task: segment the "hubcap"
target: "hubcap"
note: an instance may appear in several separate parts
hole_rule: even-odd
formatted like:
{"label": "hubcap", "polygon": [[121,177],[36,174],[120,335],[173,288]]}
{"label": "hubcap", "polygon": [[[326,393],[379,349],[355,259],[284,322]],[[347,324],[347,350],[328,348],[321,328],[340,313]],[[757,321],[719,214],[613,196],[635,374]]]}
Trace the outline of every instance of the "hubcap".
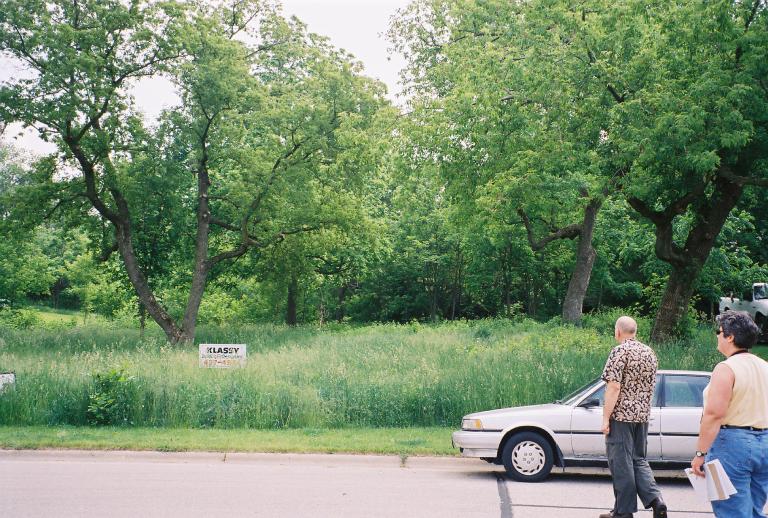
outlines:
{"label": "hubcap", "polygon": [[545,451],[536,443],[532,441],[522,441],[513,448],[511,456],[512,464],[519,473],[526,475],[534,475],[540,471],[544,466],[546,459]]}

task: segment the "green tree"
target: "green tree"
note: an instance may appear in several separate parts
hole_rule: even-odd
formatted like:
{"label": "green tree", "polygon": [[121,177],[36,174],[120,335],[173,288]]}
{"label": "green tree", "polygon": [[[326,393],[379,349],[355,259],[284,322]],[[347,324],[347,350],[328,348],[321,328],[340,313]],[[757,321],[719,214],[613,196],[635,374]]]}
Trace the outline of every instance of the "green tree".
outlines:
{"label": "green tree", "polygon": [[[592,45],[595,58],[590,64],[602,77],[609,77],[619,93],[609,134],[629,171],[624,183],[630,205],[654,224],[656,231],[656,255],[671,266],[652,332],[653,341],[664,340],[675,334],[688,309],[689,302],[717,239],[747,185],[768,185],[766,162],[768,155],[768,93],[764,79],[768,74],[765,57],[768,50],[768,9],[760,0],[749,2],[722,2],[700,5],[663,3],[652,6],[634,2],[626,3],[609,14],[588,15],[589,34],[602,34]],[[681,217],[685,232],[676,237],[676,223]]]}
{"label": "green tree", "polygon": [[[528,179],[538,176],[555,187],[547,190],[557,194],[557,169],[562,182],[574,182],[571,198],[584,189],[585,208],[599,207],[605,195],[622,188],[631,206],[655,225],[656,254],[671,267],[651,337],[658,342],[673,335],[686,312],[697,279],[730,212],[747,185],[766,186],[766,176],[766,62],[768,10],[762,1],[693,4],[626,2],[619,4],[597,0],[584,3],[537,1],[511,5],[495,2],[414,2],[392,29],[411,44],[403,46],[411,60],[410,77],[439,118],[453,108],[455,113],[443,129],[443,142],[471,158],[460,171],[472,171],[473,184],[483,185],[487,179],[474,171],[527,169],[533,173],[501,176],[502,194],[510,179],[524,179],[524,186],[540,187]],[[497,138],[505,130],[513,139],[508,166],[496,162],[501,146],[479,145],[483,139]],[[591,254],[587,246],[577,256],[575,272],[584,271]],[[674,239],[678,219],[687,215],[688,227],[680,239]],[[500,101],[511,103],[506,125],[501,123]],[[568,229],[557,223],[553,236]]]}
{"label": "green tree", "polygon": [[[406,78],[410,80],[415,97],[413,114],[420,122],[416,126],[421,145],[439,162],[453,198],[467,207],[465,213],[488,211],[509,228],[513,220],[524,227],[532,251],[539,252],[556,240],[577,239],[567,290],[561,302],[563,319],[578,324],[596,255],[592,240],[598,213],[607,195],[614,191],[622,173],[612,161],[609,147],[604,144],[608,100],[597,94],[587,95],[571,75],[560,80],[564,49],[557,45],[556,37],[543,29],[546,18],[524,3],[513,7],[503,2],[416,1],[403,11],[390,30],[397,47],[404,51],[410,60]],[[589,73],[580,69],[581,80]]]}
{"label": "green tree", "polygon": [[39,236],[40,232],[27,216],[26,212],[19,208],[17,197],[19,191],[23,189],[31,172],[28,166],[29,159],[24,157],[20,152],[11,146],[4,145],[0,147],[0,234],[3,238],[0,242],[0,298],[15,300],[30,295],[45,295],[53,282],[53,266],[50,257],[46,254]]}
{"label": "green tree", "polygon": [[[384,105],[382,85],[359,76],[360,66],[317,36],[309,34],[298,21],[283,21],[268,2],[248,1],[218,6],[141,2],[129,6],[117,1],[43,2],[20,0],[10,2],[0,20],[0,49],[25,63],[35,73],[32,79],[14,79],[0,89],[0,113],[5,121],[23,121],[54,141],[79,173],[63,180],[52,171],[47,180],[60,201],[84,199],[114,230],[114,248],[118,251],[140,301],[172,342],[192,341],[205,285],[212,271],[246,254],[247,250],[272,246],[292,235],[332,227],[348,216],[349,192],[364,179],[364,171],[337,170],[337,157],[352,144],[340,137],[347,132],[365,132],[374,114]],[[192,230],[193,260],[187,262],[189,289],[181,322],[177,322],[156,297],[138,250],[152,251],[152,245],[136,246],[137,239],[152,239],[150,228],[160,229],[144,210],[148,188],[163,188],[163,197],[176,207],[185,207],[192,216],[163,220]],[[154,138],[160,145],[147,145],[152,136],[130,109],[129,81],[170,72],[181,93],[182,107],[166,115]],[[163,181],[151,180],[160,173]]]}

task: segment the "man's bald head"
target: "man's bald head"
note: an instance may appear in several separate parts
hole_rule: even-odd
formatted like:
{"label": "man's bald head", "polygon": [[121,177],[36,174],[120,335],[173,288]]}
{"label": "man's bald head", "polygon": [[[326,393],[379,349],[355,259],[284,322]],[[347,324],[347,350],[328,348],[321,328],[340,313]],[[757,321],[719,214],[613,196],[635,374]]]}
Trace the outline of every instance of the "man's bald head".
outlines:
{"label": "man's bald head", "polygon": [[616,321],[615,328],[615,333],[617,340],[622,340],[627,338],[631,338],[635,337],[637,330],[637,325],[636,321],[632,318],[628,316],[622,316]]}

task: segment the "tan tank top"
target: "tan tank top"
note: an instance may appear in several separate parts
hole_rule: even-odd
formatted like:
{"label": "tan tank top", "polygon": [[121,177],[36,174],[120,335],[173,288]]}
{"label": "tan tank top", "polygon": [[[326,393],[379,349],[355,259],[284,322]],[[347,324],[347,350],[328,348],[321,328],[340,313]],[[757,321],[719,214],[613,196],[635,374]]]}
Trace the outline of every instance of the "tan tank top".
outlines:
{"label": "tan tank top", "polygon": [[[722,424],[737,426],[751,426],[761,428],[768,428],[768,363],[755,355],[742,353],[734,355],[722,361],[733,371],[735,378],[731,400]],[[704,392],[704,399],[705,403],[710,388],[708,385]]]}

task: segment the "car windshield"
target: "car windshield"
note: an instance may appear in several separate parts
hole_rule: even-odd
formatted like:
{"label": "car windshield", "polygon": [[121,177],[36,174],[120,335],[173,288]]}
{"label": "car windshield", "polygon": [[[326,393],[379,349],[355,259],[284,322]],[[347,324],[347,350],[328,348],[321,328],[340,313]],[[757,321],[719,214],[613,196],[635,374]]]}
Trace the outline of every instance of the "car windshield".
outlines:
{"label": "car windshield", "polygon": [[563,398],[556,401],[554,403],[569,405],[573,404],[585,391],[592,388],[602,380],[598,378],[593,380],[574,391]]}
{"label": "car windshield", "polygon": [[754,300],[762,300],[768,298],[768,295],[765,284],[758,284],[754,286]]}

